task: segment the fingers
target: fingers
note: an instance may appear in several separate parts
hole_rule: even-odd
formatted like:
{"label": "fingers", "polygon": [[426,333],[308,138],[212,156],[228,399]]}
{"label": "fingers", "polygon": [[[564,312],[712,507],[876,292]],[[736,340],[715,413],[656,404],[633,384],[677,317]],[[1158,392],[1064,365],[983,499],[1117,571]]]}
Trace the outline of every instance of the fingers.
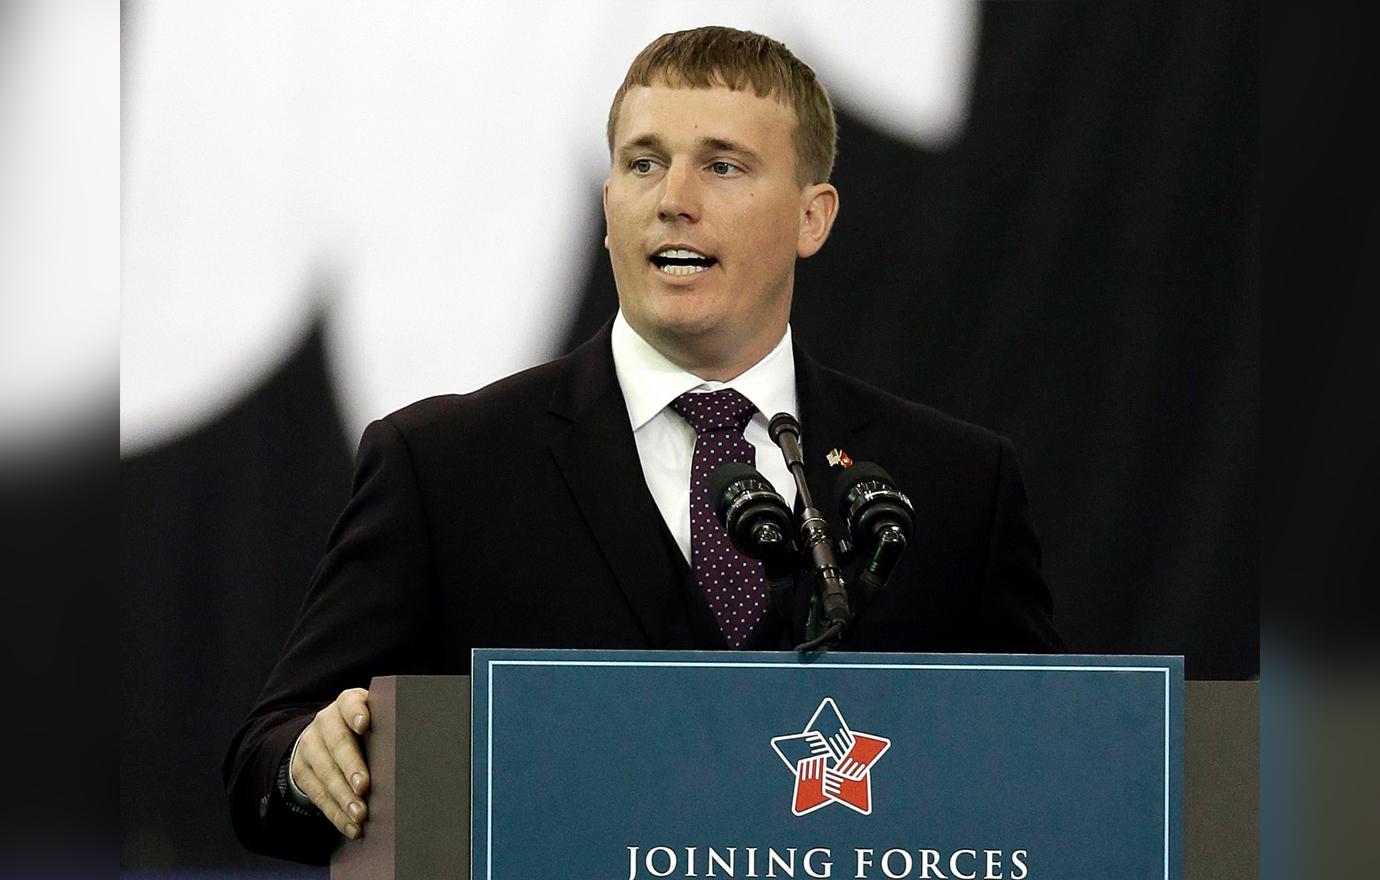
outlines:
{"label": "fingers", "polygon": [[368,789],[368,771],[356,736],[368,729],[369,715],[362,698],[355,698],[354,693],[367,693],[361,689],[343,692],[336,702],[325,710],[328,715],[321,728],[325,743],[337,767],[352,793],[362,798]]}
{"label": "fingers", "polygon": [[360,826],[351,816],[347,808],[350,800],[343,804],[331,789],[332,777],[337,778],[336,789],[344,787],[344,780],[330,757],[314,721],[303,734],[295,754],[291,771],[296,784],[311,800],[343,835],[352,839],[359,837]]}
{"label": "fingers", "polygon": [[367,731],[370,721],[370,715],[367,703],[368,689],[360,688],[354,688],[343,691],[335,702],[340,715],[350,729],[361,735]]}
{"label": "fingers", "polygon": [[825,773],[826,767],[826,761],[824,757],[813,757],[799,761],[797,764],[797,778],[802,781],[818,779]]}
{"label": "fingers", "polygon": [[842,760],[846,754],[850,751],[854,742],[854,737],[848,729],[843,728],[829,738],[829,747],[837,760]]}
{"label": "fingers", "polygon": [[302,735],[294,755],[291,770],[294,782],[344,835],[352,839],[358,837],[367,812],[364,796],[369,786],[368,771],[356,736],[368,729],[370,719],[367,704],[367,690],[357,688],[342,692],[337,699],[317,713]]}
{"label": "fingers", "polygon": [[[347,825],[357,825],[364,820],[366,809],[362,800],[355,795],[336,761],[334,754],[316,749],[311,755],[320,758],[320,764],[312,764],[319,781],[323,782],[327,794],[335,807],[345,816]],[[357,836],[357,832],[352,834],[349,827],[337,825],[343,833],[352,837]]]}
{"label": "fingers", "polygon": [[841,788],[844,777],[834,770],[826,768],[823,773],[822,791],[826,794],[834,797],[841,795]]}
{"label": "fingers", "polygon": [[855,781],[861,779],[866,772],[867,766],[851,758],[845,758],[836,769],[836,772],[849,779]]}

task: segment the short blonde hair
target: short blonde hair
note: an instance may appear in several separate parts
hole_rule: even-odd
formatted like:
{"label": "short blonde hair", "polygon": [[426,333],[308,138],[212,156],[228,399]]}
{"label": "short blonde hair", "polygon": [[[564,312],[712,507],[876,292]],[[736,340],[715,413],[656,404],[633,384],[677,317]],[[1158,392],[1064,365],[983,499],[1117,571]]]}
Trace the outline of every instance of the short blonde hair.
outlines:
{"label": "short blonde hair", "polygon": [[811,68],[794,56],[783,44],[763,35],[717,25],[661,35],[636,56],[614,97],[607,121],[607,137],[611,156],[615,130],[624,97],[630,88],[664,82],[670,86],[699,88],[726,87],[736,91],[750,88],[758,97],[772,97],[795,111],[797,121],[794,137],[797,164],[796,175],[802,184],[828,182],[836,156],[837,129],[833,107],[826,91]]}

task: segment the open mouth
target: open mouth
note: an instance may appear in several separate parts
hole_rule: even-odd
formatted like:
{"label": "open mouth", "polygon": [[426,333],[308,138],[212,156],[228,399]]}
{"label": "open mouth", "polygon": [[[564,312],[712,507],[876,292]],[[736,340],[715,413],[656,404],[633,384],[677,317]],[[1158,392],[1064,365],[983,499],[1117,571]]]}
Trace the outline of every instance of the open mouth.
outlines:
{"label": "open mouth", "polygon": [[717,258],[702,254],[696,251],[682,248],[669,248],[652,255],[649,259],[664,274],[675,276],[689,276],[704,271],[718,262]]}

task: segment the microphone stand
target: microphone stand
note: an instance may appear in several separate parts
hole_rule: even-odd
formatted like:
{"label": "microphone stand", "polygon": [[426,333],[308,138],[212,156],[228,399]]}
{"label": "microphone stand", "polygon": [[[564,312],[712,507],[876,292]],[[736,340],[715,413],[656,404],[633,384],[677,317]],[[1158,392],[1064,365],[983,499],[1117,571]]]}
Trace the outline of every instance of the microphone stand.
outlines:
{"label": "microphone stand", "polygon": [[778,413],[769,423],[769,435],[781,450],[786,464],[794,479],[802,507],[800,531],[802,553],[808,557],[814,578],[814,593],[805,641],[794,649],[801,652],[831,650],[838,645],[851,618],[846,588],[838,562],[833,539],[821,512],[816,508],[806,482],[799,436],[800,428],[798,421],[788,413]]}

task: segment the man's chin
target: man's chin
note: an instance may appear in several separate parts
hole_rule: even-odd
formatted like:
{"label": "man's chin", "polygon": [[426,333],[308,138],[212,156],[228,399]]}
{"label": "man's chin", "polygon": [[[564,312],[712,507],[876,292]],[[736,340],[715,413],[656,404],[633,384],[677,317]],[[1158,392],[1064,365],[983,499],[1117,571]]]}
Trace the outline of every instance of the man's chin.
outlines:
{"label": "man's chin", "polygon": [[624,315],[630,326],[645,340],[664,354],[669,354],[669,349],[681,350],[687,347],[698,347],[722,332],[722,321],[719,316],[700,308],[692,308],[690,303],[668,302],[662,301],[656,308],[634,315],[624,308]]}
{"label": "man's chin", "polygon": [[702,339],[713,336],[722,329],[723,322],[721,316],[689,303],[662,303],[664,307],[657,310],[650,318],[652,332],[670,339],[689,341]]}

